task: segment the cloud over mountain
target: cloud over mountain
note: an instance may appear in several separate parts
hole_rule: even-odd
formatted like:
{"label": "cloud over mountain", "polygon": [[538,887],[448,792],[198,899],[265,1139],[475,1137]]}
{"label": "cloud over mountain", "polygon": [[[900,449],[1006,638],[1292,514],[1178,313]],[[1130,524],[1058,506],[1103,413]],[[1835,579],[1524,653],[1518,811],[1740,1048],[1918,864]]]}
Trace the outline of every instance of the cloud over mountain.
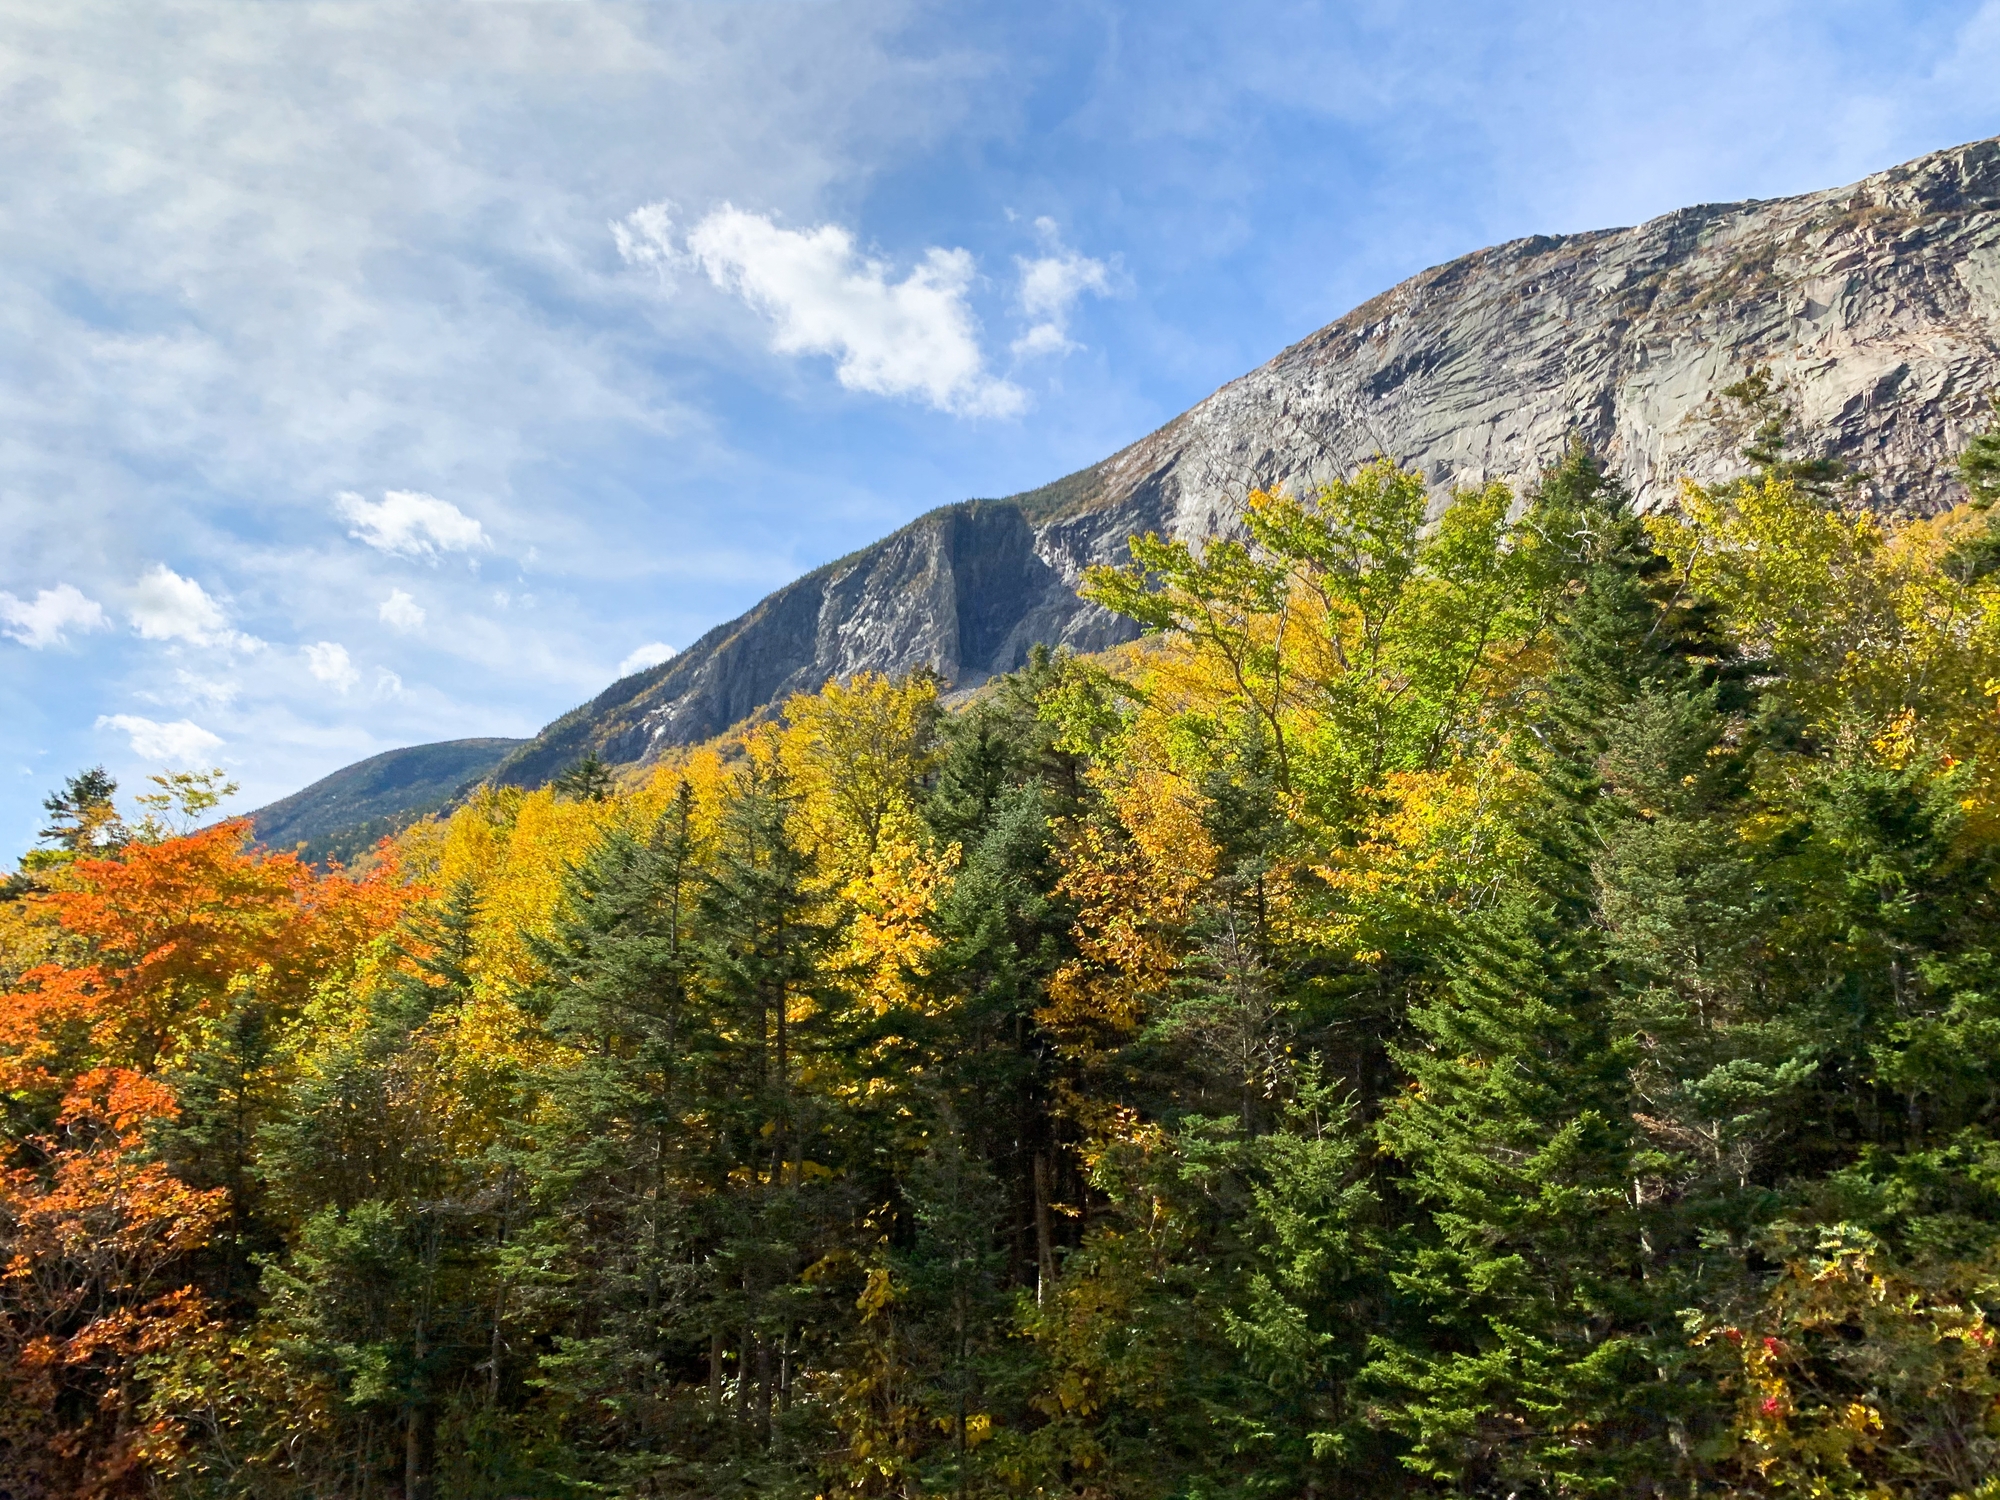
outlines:
{"label": "cloud over mountain", "polygon": [[1055,220],[1044,216],[1034,221],[1047,253],[1033,258],[1015,257],[1020,276],[1019,297],[1022,309],[1033,322],[1031,327],[1010,345],[1017,356],[1067,353],[1077,347],[1068,337],[1068,319],[1075,304],[1086,292],[1103,297],[1112,291],[1111,269],[1104,261],[1086,256],[1063,246]]}
{"label": "cloud over mountain", "polygon": [[914,397],[941,411],[967,416],[1014,416],[1026,407],[1026,392],[988,372],[968,294],[977,271],[970,251],[931,247],[919,263],[898,277],[893,265],[861,252],[851,231],[833,223],[800,230],[781,227],[770,217],[725,204],[694,224],[682,244],[675,241],[670,203],[657,203],[636,210],[612,229],[620,252],[628,263],[664,272],[676,266],[698,267],[715,287],[738,297],[771,324],[771,346],[780,354],[832,356],[838,381],[846,388],[892,397]]}

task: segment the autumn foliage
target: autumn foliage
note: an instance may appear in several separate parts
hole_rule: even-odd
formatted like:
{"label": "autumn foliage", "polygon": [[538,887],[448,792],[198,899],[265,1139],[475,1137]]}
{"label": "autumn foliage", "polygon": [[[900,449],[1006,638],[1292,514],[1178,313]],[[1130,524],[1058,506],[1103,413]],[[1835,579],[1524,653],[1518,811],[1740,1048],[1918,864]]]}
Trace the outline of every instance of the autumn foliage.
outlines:
{"label": "autumn foliage", "polygon": [[1138,644],[1092,660],[1041,651],[951,709],[932,676],[838,680],[720,742],[640,768],[586,762],[545,789],[485,787],[343,872],[254,848],[240,820],[185,833],[118,823],[101,776],[50,799],[62,822],[1,903],[0,1471],[14,1496],[367,1497],[649,1496],[1484,1497],[1844,1496],[1943,1500],[2000,1493],[2000,783],[2000,545],[1975,444],[1971,503],[1893,522],[1851,504],[1833,461],[1792,459],[1778,389],[1762,376],[1731,389],[1763,415],[1745,475],[1645,517],[1580,443],[1531,484],[1440,495],[1385,461],[1309,493],[1253,493],[1224,537],[1142,539],[1084,589],[1145,629]]}
{"label": "autumn foliage", "polygon": [[129,844],[114,857],[77,859],[24,904],[59,960],[29,966],[0,1004],[0,1077],[15,1151],[0,1187],[0,1224],[8,1257],[0,1289],[0,1352],[8,1367],[3,1463],[18,1487],[82,1495],[140,1491],[148,1464],[174,1449],[176,1424],[144,1411],[144,1363],[207,1330],[215,1315],[201,1258],[230,1209],[226,1188],[193,1186],[161,1159],[159,1131],[178,1119],[175,1073],[236,998],[253,991],[276,1013],[298,1014],[317,986],[358,963],[415,893],[385,864],[365,881],[316,872],[292,857],[246,853],[247,826],[229,821],[184,837]]}

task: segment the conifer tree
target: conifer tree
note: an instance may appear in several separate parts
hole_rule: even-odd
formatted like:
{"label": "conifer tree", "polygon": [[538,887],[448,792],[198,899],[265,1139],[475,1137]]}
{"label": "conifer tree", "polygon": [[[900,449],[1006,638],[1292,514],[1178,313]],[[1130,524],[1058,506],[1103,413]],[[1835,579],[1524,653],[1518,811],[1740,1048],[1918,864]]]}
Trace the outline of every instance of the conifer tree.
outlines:
{"label": "conifer tree", "polygon": [[708,1344],[690,1323],[700,1292],[699,1257],[708,1246],[693,1206],[703,1196],[726,1190],[728,1164],[702,1119],[726,1080],[723,1042],[710,1011],[690,994],[697,949],[693,921],[700,874],[695,861],[692,789],[683,780],[671,805],[644,838],[615,826],[568,877],[553,932],[529,944],[548,976],[531,1001],[551,1036],[576,1052],[574,1063],[549,1069],[544,1083],[552,1116],[524,1164],[536,1212],[504,1257],[520,1286],[526,1327],[555,1320],[567,1331],[539,1361],[535,1378],[578,1443],[615,1445],[636,1476],[674,1440],[697,1441],[707,1414],[682,1392],[706,1386]]}
{"label": "conifer tree", "polygon": [[[329,1039],[304,1071],[289,1112],[262,1129],[264,1169],[275,1205],[297,1224],[290,1258],[264,1267],[265,1316],[296,1360],[334,1382],[352,1419],[363,1427],[354,1448],[385,1463],[391,1450],[373,1442],[382,1427],[396,1430],[397,1471],[407,1500],[432,1500],[437,1488],[440,1426],[468,1397],[494,1348],[495,1181],[506,1173],[487,1130],[466,1131],[471,1102],[455,1095],[431,1022],[472,1000],[479,898],[470,881],[461,880],[432,909],[415,911],[392,946],[405,965],[371,996],[358,1029]],[[364,1470],[354,1481],[364,1488],[373,1480]]]}
{"label": "conifer tree", "polygon": [[1974,436],[1961,455],[1958,466],[1961,477],[1974,502],[1987,507],[2000,499],[2000,392],[1988,398],[1993,417],[1986,430]]}
{"label": "conifer tree", "polygon": [[787,826],[789,792],[780,768],[753,760],[743,773],[725,817],[716,855],[696,902],[700,926],[699,981],[722,1038],[730,1086],[711,1105],[734,1188],[715,1203],[712,1295],[707,1308],[718,1396],[728,1384],[732,1441],[744,1457],[785,1437],[783,1419],[791,1407],[805,1334],[821,1303],[796,1278],[829,1250],[833,1188],[807,1181],[807,1162],[840,1159],[863,1142],[842,1139],[801,1076],[808,1062],[823,1073],[837,1066],[851,1027],[841,994],[826,971],[837,930],[813,885],[814,861],[793,839]]}
{"label": "conifer tree", "polygon": [[[1652,1051],[1662,1017],[1634,1013],[1633,990],[1663,1006],[1653,980],[1687,980],[1684,954],[1667,955],[1664,975],[1639,972],[1641,936],[1687,923],[1691,898],[1723,908],[1716,921],[1739,932],[1732,853],[1702,822],[1729,800],[1727,680],[1702,620],[1678,608],[1627,499],[1577,444],[1535,497],[1535,520],[1564,576],[1553,640],[1555,663],[1516,743],[1537,788],[1518,816],[1535,852],[1528,869],[1467,922],[1444,964],[1444,985],[1410,1011],[1415,1040],[1398,1051],[1412,1086],[1383,1119],[1384,1142],[1406,1168],[1430,1226],[1408,1250],[1397,1279],[1430,1324],[1385,1346],[1369,1377],[1389,1393],[1418,1471],[1464,1486],[1535,1484],[1555,1494],[1650,1481],[1674,1468],[1674,1438],[1692,1422],[1670,1380],[1675,1281],[1658,1264],[1677,1250],[1659,1146],[1641,1129],[1635,1065],[1666,1071],[1670,1092],[1690,1061]],[[1629,877],[1664,854],[1666,888],[1645,889]],[[1727,952],[1699,955],[1696,963],[1727,966]]]}

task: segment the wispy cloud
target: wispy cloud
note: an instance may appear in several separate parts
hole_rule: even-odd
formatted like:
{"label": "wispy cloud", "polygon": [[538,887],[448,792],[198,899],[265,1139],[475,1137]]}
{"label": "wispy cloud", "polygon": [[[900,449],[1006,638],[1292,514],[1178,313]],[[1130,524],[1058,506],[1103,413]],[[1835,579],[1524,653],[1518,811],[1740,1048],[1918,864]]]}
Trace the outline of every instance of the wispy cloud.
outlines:
{"label": "wispy cloud", "polygon": [[150,761],[188,764],[221,747],[223,739],[187,719],[164,723],[135,715],[119,714],[99,717],[96,721],[97,728],[115,730],[128,736],[133,753]]}
{"label": "wispy cloud", "polygon": [[1074,305],[1085,292],[1100,296],[1110,295],[1113,287],[1111,266],[1063,246],[1056,222],[1043,216],[1034,222],[1047,253],[1035,258],[1015,258],[1020,275],[1019,298],[1022,310],[1033,323],[1010,347],[1020,357],[1066,353],[1080,347],[1068,338],[1068,321]]}
{"label": "wispy cloud", "polygon": [[183,668],[175,672],[178,700],[197,702],[209,708],[225,708],[237,698],[242,689],[241,683],[230,679],[209,678]]}
{"label": "wispy cloud", "polygon": [[614,221],[610,226],[615,244],[622,259],[631,266],[653,269],[669,289],[673,284],[672,272],[690,265],[692,258],[675,244],[674,217],[678,207],[670,200],[662,200],[636,209],[622,221]]}
{"label": "wispy cloud", "polygon": [[101,606],[72,585],[63,582],[52,589],[41,589],[30,602],[0,590],[0,631],[24,645],[37,650],[64,643],[68,630],[87,631],[105,629],[109,623]]}
{"label": "wispy cloud", "polygon": [[381,502],[370,502],[359,494],[344,491],[335,499],[338,512],[353,525],[350,535],[385,553],[434,559],[440,552],[464,551],[491,545],[481,523],[452,503],[419,491],[386,491]]}
{"label": "wispy cloud", "polygon": [[661,271],[682,264],[699,267],[717,288],[739,297],[772,324],[772,348],[783,355],[831,355],[840,384],[850,389],[894,397],[917,397],[936,409],[966,416],[1010,416],[1024,410],[1027,396],[1019,387],[988,373],[968,295],[977,269],[970,251],[933,247],[899,280],[890,264],[861,253],[850,230],[832,223],[801,230],[781,227],[772,218],[725,205],[703,217],[676,243],[670,204],[656,203],[632,212],[614,231],[620,254],[631,264]]}

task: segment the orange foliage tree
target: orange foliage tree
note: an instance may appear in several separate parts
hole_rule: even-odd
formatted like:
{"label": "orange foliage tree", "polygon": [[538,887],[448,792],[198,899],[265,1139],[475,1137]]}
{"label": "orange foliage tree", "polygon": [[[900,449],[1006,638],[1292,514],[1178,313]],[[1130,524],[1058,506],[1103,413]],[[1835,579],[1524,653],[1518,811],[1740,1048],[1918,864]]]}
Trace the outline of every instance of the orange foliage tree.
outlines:
{"label": "orange foliage tree", "polygon": [[134,1491],[146,1459],[172,1444],[174,1433],[142,1420],[144,1361],[211,1322],[197,1257],[228,1210],[227,1190],[190,1186],[159,1159],[158,1134],[182,1113],[170,1077],[204,1023],[249,990],[276,1016],[295,1014],[319,984],[360,961],[413,895],[387,861],[360,881],[249,847],[249,825],[236,819],[186,836],[129,843],[113,857],[78,859],[29,901],[54,957],[27,969],[0,1001],[0,1097],[7,1111],[8,1154],[0,1190],[0,1475],[18,1492],[87,1496]]}

